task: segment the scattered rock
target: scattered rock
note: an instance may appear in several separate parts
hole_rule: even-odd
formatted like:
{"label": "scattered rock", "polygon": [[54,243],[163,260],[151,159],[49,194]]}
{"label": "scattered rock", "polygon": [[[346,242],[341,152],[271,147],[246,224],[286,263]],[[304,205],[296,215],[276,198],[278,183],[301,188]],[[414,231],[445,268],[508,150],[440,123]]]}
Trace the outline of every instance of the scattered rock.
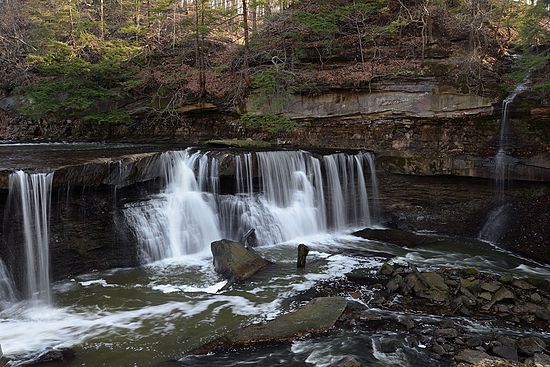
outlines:
{"label": "scattered rock", "polygon": [[17,361],[17,366],[30,366],[42,364],[47,364],[55,362],[67,362],[74,359],[75,355],[74,350],[67,348],[60,348],[58,349],[48,349],[26,360],[22,361]]}
{"label": "scattered rock", "polygon": [[533,293],[531,294],[530,295],[530,299],[531,301],[536,303],[540,303],[542,300],[541,296],[537,293]]}
{"label": "scattered rock", "polygon": [[508,284],[512,283],[513,279],[513,276],[510,274],[505,274],[500,277],[499,281],[503,283]]}
{"label": "scattered rock", "polygon": [[231,281],[242,281],[248,279],[259,271],[272,264],[272,263],[264,259],[251,249],[247,249],[243,244],[228,240],[212,241],[211,248],[215,270],[225,278]]}
{"label": "scattered rock", "polygon": [[458,362],[463,362],[471,364],[475,364],[480,362],[484,360],[490,360],[494,358],[492,357],[486,353],[478,350],[468,349],[466,349],[461,351],[455,356],[455,360]]}
{"label": "scattered rock", "polygon": [[533,357],[529,358],[525,361],[528,366],[541,367],[550,367],[550,357],[546,354],[540,353],[536,353]]}
{"label": "scattered rock", "polygon": [[501,287],[493,296],[491,302],[483,307],[483,309],[489,310],[495,303],[500,302],[504,300],[511,300],[515,299],[515,295],[509,290],[505,287]]}
{"label": "scattered rock", "polygon": [[415,323],[412,319],[408,318],[400,318],[399,317],[398,322],[402,325],[408,330],[410,330],[414,328],[415,327]]}
{"label": "scattered rock", "polygon": [[474,337],[466,340],[466,345],[467,345],[471,348],[477,347],[481,345],[482,344],[482,340],[480,338]]}
{"label": "scattered rock", "polygon": [[494,346],[492,349],[493,354],[497,355],[496,356],[504,358],[508,360],[514,361],[518,361],[518,355],[517,350],[515,347],[508,345],[500,345],[498,346]]}
{"label": "scattered rock", "polygon": [[346,356],[340,360],[335,363],[330,365],[329,367],[362,367],[362,365],[355,357],[351,356]]}
{"label": "scattered rock", "polygon": [[492,296],[491,293],[487,292],[483,292],[481,293],[480,293],[479,297],[485,300],[490,301],[492,300]]}
{"label": "scattered rock", "polygon": [[390,264],[386,263],[384,263],[380,269],[379,272],[379,274],[389,276],[393,273],[394,269]]}
{"label": "scattered rock", "polygon": [[379,351],[383,353],[394,353],[401,345],[402,347],[402,343],[400,340],[393,338],[387,337],[383,337],[378,340],[377,346]]}
{"label": "scattered rock", "polygon": [[525,337],[527,338],[522,338],[518,340],[517,345],[519,352],[529,356],[533,356],[534,354],[543,352],[546,347],[546,343],[541,339],[537,337]]}
{"label": "scattered rock", "polygon": [[517,288],[524,290],[532,290],[537,288],[531,284],[526,282],[527,281],[520,280],[516,280],[512,282],[512,285]]}
{"label": "scattered rock", "polygon": [[450,328],[441,328],[435,330],[434,335],[435,337],[448,338],[454,338],[458,337],[458,332],[456,329]]}
{"label": "scattered rock", "polygon": [[501,284],[495,281],[491,281],[493,282],[485,282],[481,283],[481,289],[486,291],[492,293],[496,292],[501,286]]}

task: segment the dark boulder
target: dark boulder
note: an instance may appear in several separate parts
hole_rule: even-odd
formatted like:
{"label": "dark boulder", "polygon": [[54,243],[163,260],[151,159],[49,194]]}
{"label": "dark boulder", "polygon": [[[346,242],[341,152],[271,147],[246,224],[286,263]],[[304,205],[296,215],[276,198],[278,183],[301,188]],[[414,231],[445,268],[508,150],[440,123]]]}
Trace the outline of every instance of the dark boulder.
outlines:
{"label": "dark boulder", "polygon": [[225,278],[231,281],[242,281],[249,278],[261,270],[272,264],[272,263],[264,259],[251,249],[247,248],[241,243],[223,239],[218,241],[212,242],[211,248],[215,270]]}

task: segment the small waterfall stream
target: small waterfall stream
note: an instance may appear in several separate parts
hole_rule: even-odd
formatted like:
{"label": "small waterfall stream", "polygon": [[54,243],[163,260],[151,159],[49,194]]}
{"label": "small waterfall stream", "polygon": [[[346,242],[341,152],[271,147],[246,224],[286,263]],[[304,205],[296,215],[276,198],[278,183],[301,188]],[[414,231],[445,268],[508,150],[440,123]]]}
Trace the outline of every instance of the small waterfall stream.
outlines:
{"label": "small waterfall stream", "polygon": [[25,246],[25,296],[30,299],[50,302],[51,298],[50,287],[49,246],[49,215],[53,177],[53,173],[27,173],[20,170],[10,175],[9,184],[10,201],[18,202],[21,212]]}
{"label": "small waterfall stream", "polygon": [[517,96],[517,95],[526,90],[529,80],[527,77],[523,82],[516,87],[503,101],[502,106],[502,112],[499,135],[499,143],[494,165],[494,176],[497,186],[497,192],[501,200],[503,192],[509,180],[511,166],[517,161],[511,156],[511,137],[509,117],[510,113],[510,106]]}
{"label": "small waterfall stream", "polygon": [[493,178],[496,184],[496,191],[495,198],[500,204],[489,213],[485,223],[478,235],[479,239],[493,243],[498,243],[509,220],[509,215],[510,205],[502,203],[504,199],[504,191],[508,185],[510,178],[510,172],[512,165],[516,163],[516,159],[511,156],[512,153],[510,125],[509,117],[510,113],[510,105],[521,92],[525,91],[529,82],[529,76],[520,84],[503,100],[502,107],[502,112],[499,135],[498,150],[494,160],[494,174]]}
{"label": "small waterfall stream", "polygon": [[[233,157],[236,194],[223,196],[219,192],[219,163],[214,154],[204,153],[192,153],[188,150],[183,152],[167,152],[162,157],[166,188],[164,192],[148,200],[129,207],[125,210],[125,216],[138,237],[144,262],[208,251],[211,242],[222,237],[237,240],[254,227],[259,244],[274,244],[298,237],[341,230],[351,226],[367,226],[372,224],[378,210],[376,209],[378,192],[374,160],[371,153],[363,152],[351,155],[340,153],[319,157],[304,151],[285,151],[242,153]],[[370,184],[365,179],[365,169],[370,169]]]}

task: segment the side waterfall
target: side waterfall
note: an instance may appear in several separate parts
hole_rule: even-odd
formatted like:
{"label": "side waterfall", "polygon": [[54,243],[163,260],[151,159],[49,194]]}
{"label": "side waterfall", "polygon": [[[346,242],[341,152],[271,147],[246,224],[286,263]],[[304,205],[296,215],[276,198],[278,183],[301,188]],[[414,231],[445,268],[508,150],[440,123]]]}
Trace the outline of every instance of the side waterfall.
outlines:
{"label": "side waterfall", "polygon": [[22,171],[18,171],[10,175],[9,184],[9,193],[11,202],[18,202],[21,209],[22,223],[25,245],[25,287],[26,297],[35,300],[41,300],[47,302],[51,301],[50,286],[49,249],[49,218],[53,173],[38,173],[30,174]]}
{"label": "side waterfall", "polygon": [[502,113],[500,126],[498,151],[495,157],[494,179],[495,179],[497,186],[497,193],[500,199],[502,199],[503,192],[509,180],[511,166],[515,163],[515,159],[511,155],[510,122],[509,123],[510,106],[518,94],[526,90],[527,84],[530,81],[526,78],[522,83],[517,86],[512,93],[503,100],[502,107]]}
{"label": "side waterfall", "polygon": [[494,160],[494,174],[493,178],[496,184],[496,192],[495,196],[496,200],[500,205],[492,210],[489,214],[485,223],[478,236],[479,239],[493,243],[497,243],[502,236],[507,224],[509,220],[509,212],[510,206],[502,203],[504,196],[504,191],[509,182],[510,172],[511,167],[517,161],[511,156],[512,150],[510,135],[510,124],[509,120],[510,110],[510,105],[520,93],[526,90],[529,80],[528,76],[524,81],[515,88],[502,102],[502,112],[499,135],[499,141],[498,150]]}
{"label": "side waterfall", "polygon": [[11,277],[3,261],[0,258],[0,311],[6,306],[16,301],[16,297],[15,286]]}
{"label": "side waterfall", "polygon": [[[169,257],[208,252],[210,243],[223,237],[238,240],[250,229],[254,227],[259,244],[274,244],[302,236],[341,230],[354,226],[369,226],[377,220],[378,186],[372,153],[363,152],[352,155],[341,153],[318,157],[306,151],[285,151],[242,153],[232,157],[235,180],[235,194],[223,195],[219,193],[219,162],[214,153],[186,152],[168,152],[163,154],[162,161],[166,189],[149,200],[125,208],[126,220],[133,229],[140,243],[142,260],[147,263]],[[370,174],[370,180],[365,178],[367,169]]]}

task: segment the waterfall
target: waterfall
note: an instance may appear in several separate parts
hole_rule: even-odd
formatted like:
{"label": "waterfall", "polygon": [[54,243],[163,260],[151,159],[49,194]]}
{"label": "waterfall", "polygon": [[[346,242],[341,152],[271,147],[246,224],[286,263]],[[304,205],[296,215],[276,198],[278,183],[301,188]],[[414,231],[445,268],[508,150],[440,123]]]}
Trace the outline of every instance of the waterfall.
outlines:
{"label": "waterfall", "polygon": [[3,261],[0,258],[0,310],[2,310],[5,306],[10,304],[16,301],[16,297],[15,286],[11,277]]}
{"label": "waterfall", "polygon": [[510,135],[510,126],[509,117],[511,104],[520,93],[526,90],[529,79],[529,75],[503,100],[502,107],[502,112],[499,135],[498,150],[494,160],[494,178],[496,185],[496,201],[501,204],[492,210],[489,214],[478,236],[479,239],[493,243],[498,243],[502,236],[509,220],[509,213],[510,206],[506,204],[502,204],[504,199],[504,191],[509,181],[510,171],[512,166],[517,161],[511,156],[512,150]]}
{"label": "waterfall", "polygon": [[503,101],[502,106],[502,112],[499,135],[499,143],[494,165],[494,178],[496,182],[499,198],[501,198],[505,187],[509,180],[510,170],[511,166],[515,163],[515,159],[511,155],[510,122],[509,123],[510,106],[518,94],[526,90],[529,80],[527,77],[523,82],[516,87]]}
{"label": "waterfall", "polygon": [[51,298],[50,291],[49,246],[49,216],[53,173],[36,173],[30,174],[22,171],[18,171],[10,175],[9,182],[9,195],[14,201],[19,203],[21,210],[25,247],[25,284],[26,296],[31,299],[49,302]]}
{"label": "waterfall", "polygon": [[[256,236],[259,244],[273,244],[303,236],[342,230],[352,226],[367,226],[373,223],[378,195],[378,188],[373,155],[366,152],[351,154],[341,153],[319,156],[303,151],[248,152],[237,154],[231,158],[234,167],[235,193],[230,195],[219,194],[219,162],[213,153],[187,152],[167,152],[161,158],[166,189],[149,200],[129,206],[124,210],[127,221],[134,231],[141,246],[143,262],[148,262],[170,257],[188,255],[208,250],[211,242],[222,237],[238,240],[251,228],[256,229]],[[366,179],[367,170],[370,171],[370,181]]]}
{"label": "waterfall", "polygon": [[[217,169],[217,162],[199,153],[192,154],[188,151],[168,152],[162,154],[160,161],[162,165],[166,187],[165,191],[152,199],[131,207],[125,211],[125,215],[130,225],[134,230],[140,242],[143,261],[149,262],[167,258],[199,253],[208,249],[211,242],[221,237],[216,212],[216,207],[213,194],[201,190],[217,190],[218,182]],[[199,176],[195,176],[195,169],[198,165]]]}

